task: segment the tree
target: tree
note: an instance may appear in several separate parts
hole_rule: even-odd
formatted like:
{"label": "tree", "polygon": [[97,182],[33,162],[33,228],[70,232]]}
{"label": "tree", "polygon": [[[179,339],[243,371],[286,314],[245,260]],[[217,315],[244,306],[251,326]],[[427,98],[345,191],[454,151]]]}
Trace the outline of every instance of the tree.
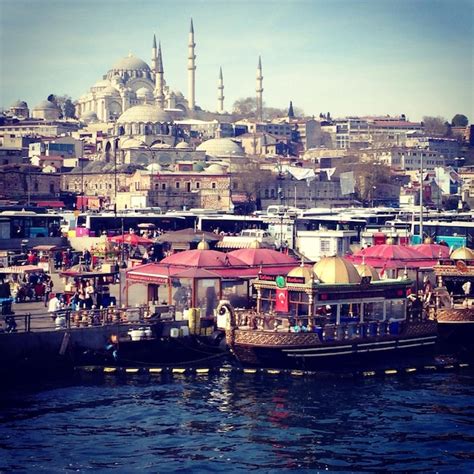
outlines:
{"label": "tree", "polygon": [[438,136],[445,136],[449,134],[449,124],[444,117],[437,116],[439,117],[425,116],[424,115],[422,123],[425,134],[429,135]]}
{"label": "tree", "polygon": [[[241,98],[235,101],[233,105],[233,113],[239,115],[243,116],[245,118],[256,118],[257,114],[257,104],[256,97],[248,97],[244,98]],[[263,118],[269,120],[279,117],[288,117],[288,110],[283,108],[267,107],[263,103]],[[293,107],[294,112],[295,116],[303,116],[304,114],[303,110],[297,107]]]}
{"label": "tree", "polygon": [[75,118],[75,106],[70,98],[67,98],[64,103],[63,108],[63,113],[66,119],[67,118]]}
{"label": "tree", "polygon": [[452,126],[457,127],[464,127],[468,125],[469,121],[469,120],[465,115],[461,114],[456,114],[452,119],[451,124]]}
{"label": "tree", "polygon": [[245,208],[247,212],[251,212],[255,209],[259,196],[260,190],[265,187],[275,178],[272,172],[268,170],[261,170],[259,164],[255,162],[256,163],[250,163],[243,169],[233,174],[233,182],[236,183],[236,192],[243,193],[246,197],[246,204]]}
{"label": "tree", "polygon": [[47,99],[49,101],[55,104],[61,111],[60,118],[75,118],[75,107],[70,96],[66,94],[60,95],[50,94]]}

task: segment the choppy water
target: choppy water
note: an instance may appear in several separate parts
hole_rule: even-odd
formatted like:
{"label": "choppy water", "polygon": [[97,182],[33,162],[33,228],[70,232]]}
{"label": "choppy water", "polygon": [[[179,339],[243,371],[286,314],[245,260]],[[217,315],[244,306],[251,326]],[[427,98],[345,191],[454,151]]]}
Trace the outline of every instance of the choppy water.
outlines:
{"label": "choppy water", "polygon": [[44,387],[40,389],[5,391],[0,395],[0,471],[47,472],[104,472],[112,470],[119,472],[286,472],[296,470],[343,472],[474,472],[474,372],[419,374],[382,379],[338,380],[319,380],[281,376],[234,374],[187,377],[107,377],[75,381],[73,385]]}

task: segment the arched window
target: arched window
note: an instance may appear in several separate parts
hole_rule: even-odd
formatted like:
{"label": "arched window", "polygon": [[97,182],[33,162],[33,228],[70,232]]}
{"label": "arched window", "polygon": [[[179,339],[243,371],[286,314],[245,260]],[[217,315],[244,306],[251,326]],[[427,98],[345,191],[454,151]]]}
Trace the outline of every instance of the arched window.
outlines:
{"label": "arched window", "polygon": [[267,189],[265,189],[264,193],[264,197],[267,198],[269,198],[269,190]]}
{"label": "arched window", "polygon": [[50,183],[49,188],[49,192],[52,194],[56,193],[55,192],[55,187],[54,183]]}

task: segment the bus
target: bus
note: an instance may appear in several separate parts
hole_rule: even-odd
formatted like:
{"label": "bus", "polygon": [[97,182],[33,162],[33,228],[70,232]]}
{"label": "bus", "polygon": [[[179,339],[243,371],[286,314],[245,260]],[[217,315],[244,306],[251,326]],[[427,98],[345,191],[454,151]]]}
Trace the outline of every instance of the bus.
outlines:
{"label": "bus", "polygon": [[[423,234],[433,239],[437,243],[444,241],[452,250],[460,247],[466,246],[470,248],[474,248],[474,222],[470,221],[457,221],[459,220],[448,221],[432,220],[423,223]],[[418,220],[412,224],[412,243],[415,244],[423,243],[420,237],[420,225]]]}
{"label": "bus", "polygon": [[329,216],[322,215],[318,217],[300,217],[295,220],[295,232],[301,231],[324,230],[347,230],[356,231],[357,235],[351,238],[351,244],[359,242],[361,233],[367,226],[367,222],[365,219],[349,218],[337,215]]}
{"label": "bus", "polygon": [[134,213],[129,212],[125,213],[78,214],[76,224],[76,237],[86,236],[93,237],[97,237],[105,233],[109,236],[118,235],[131,229],[137,233],[143,228],[144,224],[148,224],[148,228],[154,228],[160,231],[172,231],[181,230],[187,228],[195,228],[196,222],[196,216],[176,213],[158,214],[152,213],[148,214],[140,212]]}
{"label": "bus", "polygon": [[260,229],[267,230],[269,224],[268,220],[263,216],[234,215],[230,214],[221,214],[219,215],[198,215],[196,227],[198,230],[210,232],[221,233],[229,235],[239,235],[243,230],[250,229]]}

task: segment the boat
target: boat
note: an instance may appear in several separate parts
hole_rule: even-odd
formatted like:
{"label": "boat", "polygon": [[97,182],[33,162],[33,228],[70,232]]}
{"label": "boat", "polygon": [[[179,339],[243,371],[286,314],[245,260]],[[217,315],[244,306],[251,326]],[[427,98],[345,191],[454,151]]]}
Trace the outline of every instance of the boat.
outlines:
{"label": "boat", "polygon": [[438,322],[440,340],[445,348],[472,357],[474,346],[474,251],[466,247],[462,247],[455,250],[450,254],[449,259],[441,259],[434,269],[437,285],[433,290],[431,312],[430,317]]}
{"label": "boat", "polygon": [[275,276],[261,274],[252,282],[256,297],[256,309],[236,309],[227,301],[221,301],[217,309],[218,328],[224,328],[228,346],[238,361],[244,365],[258,367],[315,370],[349,369],[355,367],[382,365],[386,362],[399,363],[409,357],[432,353],[437,341],[437,323],[431,320],[414,304],[410,304],[412,281],[405,276],[399,279],[381,280],[373,268],[363,264],[358,269],[347,259],[342,257],[325,257],[312,267],[301,265],[285,275]]}

